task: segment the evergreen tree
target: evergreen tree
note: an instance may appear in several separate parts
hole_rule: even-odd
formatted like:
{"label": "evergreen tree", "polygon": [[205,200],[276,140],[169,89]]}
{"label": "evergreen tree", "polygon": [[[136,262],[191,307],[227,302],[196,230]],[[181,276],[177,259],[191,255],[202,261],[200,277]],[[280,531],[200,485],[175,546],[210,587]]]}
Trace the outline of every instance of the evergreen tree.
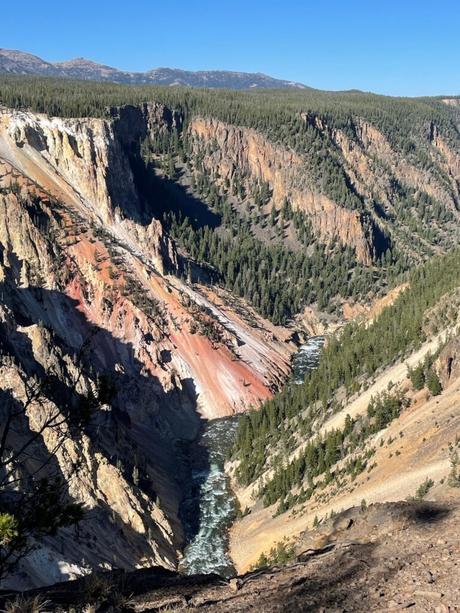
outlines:
{"label": "evergreen tree", "polygon": [[432,395],[435,396],[440,394],[442,390],[441,382],[438,376],[434,370],[430,369],[428,372],[426,379],[427,386]]}

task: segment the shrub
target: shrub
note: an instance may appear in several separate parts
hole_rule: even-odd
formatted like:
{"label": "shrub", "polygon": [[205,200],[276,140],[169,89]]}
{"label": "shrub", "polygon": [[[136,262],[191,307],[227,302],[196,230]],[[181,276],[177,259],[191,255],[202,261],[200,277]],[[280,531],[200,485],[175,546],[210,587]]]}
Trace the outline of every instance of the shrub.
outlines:
{"label": "shrub", "polygon": [[416,492],[415,497],[417,500],[423,500],[428,493],[430,489],[434,486],[434,482],[431,478],[427,478],[418,488]]}
{"label": "shrub", "polygon": [[451,470],[449,474],[448,481],[448,485],[451,487],[460,487],[460,476],[458,475],[458,471],[459,457],[457,451],[452,451],[450,458]]}
{"label": "shrub", "polygon": [[6,602],[5,607],[2,611],[2,613],[44,613],[49,610],[49,601],[44,600],[38,596],[32,597],[31,598],[20,595],[13,600]]}

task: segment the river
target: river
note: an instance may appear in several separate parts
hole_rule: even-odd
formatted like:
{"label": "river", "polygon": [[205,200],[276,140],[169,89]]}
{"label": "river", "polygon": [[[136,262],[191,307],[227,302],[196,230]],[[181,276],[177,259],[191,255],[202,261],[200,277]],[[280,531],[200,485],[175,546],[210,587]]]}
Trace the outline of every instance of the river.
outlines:
{"label": "river", "polygon": [[[235,503],[224,468],[225,460],[235,437],[238,423],[238,416],[207,422],[194,450],[191,495],[183,505],[182,514],[189,543],[185,549],[179,569],[186,574],[215,573],[228,578],[236,573],[228,554],[228,530],[235,516]],[[316,367],[325,337],[313,337],[300,347],[292,362],[292,382],[298,384],[302,382],[306,372]]]}
{"label": "river", "polygon": [[325,336],[316,336],[308,339],[306,343],[300,346],[299,350],[292,360],[292,379],[294,383],[299,384],[303,382],[306,372],[313,369],[318,365],[319,357],[325,341]]}
{"label": "river", "polygon": [[184,556],[179,569],[186,574],[209,573],[214,572],[228,578],[236,573],[227,552],[228,546],[228,530],[235,516],[235,503],[224,468],[225,460],[235,437],[239,417],[211,420],[205,426],[196,449],[194,461],[195,467],[192,473],[192,497],[186,502],[183,510],[187,537],[190,541],[184,552]]}

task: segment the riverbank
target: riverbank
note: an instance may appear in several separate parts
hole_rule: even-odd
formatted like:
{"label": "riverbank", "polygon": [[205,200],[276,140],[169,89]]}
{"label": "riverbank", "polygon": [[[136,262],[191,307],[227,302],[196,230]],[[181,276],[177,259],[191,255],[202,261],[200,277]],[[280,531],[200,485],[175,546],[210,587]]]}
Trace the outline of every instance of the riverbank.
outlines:
{"label": "riverbank", "polygon": [[[318,364],[321,352],[325,342],[325,336],[315,336],[308,339],[307,342],[300,346],[298,351],[292,359],[292,375],[287,385],[291,384],[297,385],[302,383],[307,372],[316,368]],[[240,525],[246,527],[253,516],[252,512],[250,516],[232,524],[229,537],[230,547],[230,556],[238,572],[246,572],[250,567],[245,561],[243,566],[240,561],[246,559],[245,553],[244,532],[241,532]],[[226,466],[226,471],[230,481],[232,490],[238,501],[239,506],[243,511],[251,506],[248,496],[246,494],[251,491],[247,488],[243,491],[237,484],[234,477],[235,462],[228,462]],[[260,552],[270,549],[271,545],[263,548],[264,544],[277,542],[272,540],[269,532],[268,535],[262,533],[261,537],[262,539],[261,546],[259,546]],[[258,509],[261,504],[259,501],[253,511],[264,511],[264,509]],[[255,559],[251,559],[251,564],[255,562]],[[270,510],[270,518],[273,511],[274,510]],[[265,522],[268,519],[264,515]]]}

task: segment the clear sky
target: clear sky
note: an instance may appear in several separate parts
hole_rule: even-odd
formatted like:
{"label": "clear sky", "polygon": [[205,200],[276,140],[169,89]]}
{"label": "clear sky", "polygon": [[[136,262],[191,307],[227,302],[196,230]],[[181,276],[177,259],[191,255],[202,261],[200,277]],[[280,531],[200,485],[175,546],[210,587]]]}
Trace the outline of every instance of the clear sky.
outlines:
{"label": "clear sky", "polygon": [[0,18],[0,47],[24,50],[51,61],[82,56],[126,70],[141,71],[160,66],[190,69],[224,69],[266,73],[276,77],[295,80],[320,89],[360,89],[395,95],[460,94],[460,0],[279,0],[160,0],[41,0],[9,0],[2,3]]}

